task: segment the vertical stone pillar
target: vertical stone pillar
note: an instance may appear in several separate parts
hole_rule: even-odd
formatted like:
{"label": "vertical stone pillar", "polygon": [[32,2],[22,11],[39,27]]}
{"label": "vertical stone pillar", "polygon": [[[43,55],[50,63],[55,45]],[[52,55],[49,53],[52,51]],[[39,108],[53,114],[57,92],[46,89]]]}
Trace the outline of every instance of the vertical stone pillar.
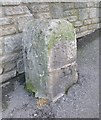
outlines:
{"label": "vertical stone pillar", "polygon": [[36,97],[48,99],[54,101],[56,100],[63,95],[68,88],[77,81],[77,73],[76,66],[77,68],[76,59],[76,55],[77,49],[75,32],[73,27],[72,24],[65,20],[61,19],[41,20],[37,19],[28,23],[24,31],[23,44],[24,42],[24,59],[25,69],[26,83],[26,87],[29,92],[35,93]]}

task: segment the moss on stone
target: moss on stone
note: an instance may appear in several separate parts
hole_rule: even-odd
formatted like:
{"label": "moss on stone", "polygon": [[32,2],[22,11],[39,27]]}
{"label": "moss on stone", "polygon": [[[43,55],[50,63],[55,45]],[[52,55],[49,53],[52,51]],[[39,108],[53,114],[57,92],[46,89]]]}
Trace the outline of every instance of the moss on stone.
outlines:
{"label": "moss on stone", "polygon": [[68,23],[70,24],[67,23],[67,24],[63,22],[63,23],[60,24],[58,28],[58,30],[53,32],[48,44],[48,49],[49,53],[50,51],[54,46],[54,45],[60,41],[61,40],[67,40],[72,41],[70,40],[75,40],[75,35],[74,30],[72,24]]}
{"label": "moss on stone", "polygon": [[27,83],[26,81],[25,89],[30,93],[36,94],[35,93],[38,91],[36,89],[31,82],[32,81],[28,81]]}

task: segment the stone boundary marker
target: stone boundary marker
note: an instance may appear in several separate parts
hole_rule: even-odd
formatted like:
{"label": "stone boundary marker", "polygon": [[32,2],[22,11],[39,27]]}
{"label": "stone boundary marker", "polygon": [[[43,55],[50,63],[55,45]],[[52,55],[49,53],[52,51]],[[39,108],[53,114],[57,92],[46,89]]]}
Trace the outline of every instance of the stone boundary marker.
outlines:
{"label": "stone boundary marker", "polygon": [[23,42],[24,46],[24,56],[23,54],[25,70],[26,82],[26,89],[30,92],[35,93],[35,97],[47,99],[54,101],[56,100],[63,95],[70,86],[77,82],[78,77],[77,74],[77,66],[76,61],[77,51],[76,38],[74,29],[72,25],[72,24],[65,20],[61,19],[55,19],[45,20],[37,19],[29,22],[24,30]]}

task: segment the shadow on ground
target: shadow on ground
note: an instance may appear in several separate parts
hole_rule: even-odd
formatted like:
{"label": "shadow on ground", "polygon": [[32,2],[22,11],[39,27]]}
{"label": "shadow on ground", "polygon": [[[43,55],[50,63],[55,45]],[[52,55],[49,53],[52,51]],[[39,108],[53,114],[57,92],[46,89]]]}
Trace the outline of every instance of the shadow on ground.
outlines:
{"label": "shadow on ground", "polygon": [[[78,46],[78,55],[77,59],[78,65],[79,79],[77,84],[70,88],[67,95],[65,95],[61,98],[55,103],[49,103],[51,104],[45,106],[42,108],[38,109],[36,106],[36,98],[35,98],[27,93],[24,89],[24,85],[23,87],[22,83],[16,82],[12,83],[14,87],[14,89],[12,86],[12,91],[9,87],[3,89],[3,118],[50,118],[97,118],[99,117],[99,36],[98,31],[97,31],[92,34],[79,39]],[[19,79],[22,81],[23,77]],[[8,88],[9,89],[11,90],[9,92]]]}

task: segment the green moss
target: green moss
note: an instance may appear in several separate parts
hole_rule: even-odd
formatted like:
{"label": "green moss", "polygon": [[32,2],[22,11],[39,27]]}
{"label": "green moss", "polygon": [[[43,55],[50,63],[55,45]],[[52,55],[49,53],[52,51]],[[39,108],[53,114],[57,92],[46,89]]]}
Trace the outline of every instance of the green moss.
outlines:
{"label": "green moss", "polygon": [[36,94],[35,93],[38,91],[36,89],[31,82],[32,81],[28,81],[27,83],[26,81],[25,89],[30,93]]}
{"label": "green moss", "polygon": [[55,32],[54,31],[49,41],[48,45],[48,49],[49,53],[50,51],[54,46],[55,44],[61,40],[70,40],[70,41],[75,39],[74,30],[72,25],[71,24],[67,24],[67,26],[65,23],[61,23],[59,26],[58,30]]}

